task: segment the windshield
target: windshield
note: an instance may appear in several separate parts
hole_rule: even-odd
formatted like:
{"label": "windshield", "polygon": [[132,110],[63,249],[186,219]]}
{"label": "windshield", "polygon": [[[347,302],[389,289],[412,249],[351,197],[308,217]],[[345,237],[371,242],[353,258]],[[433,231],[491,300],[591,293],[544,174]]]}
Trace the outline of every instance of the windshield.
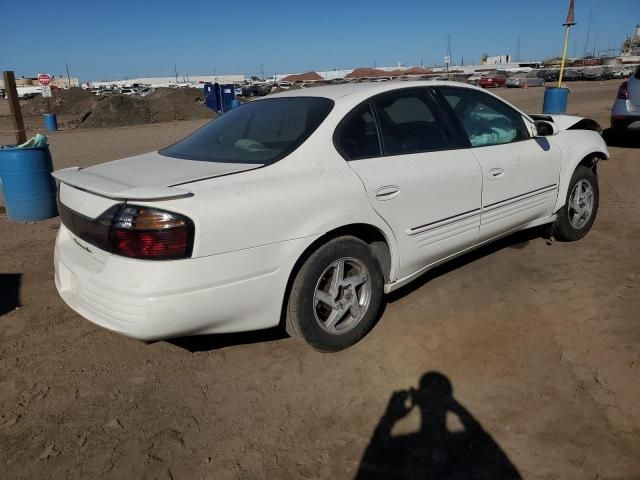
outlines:
{"label": "windshield", "polygon": [[229,111],[179,142],[160,151],[162,155],[192,160],[215,162],[252,164],[270,164],[282,158],[294,150],[306,140],[327,116],[333,106],[333,102],[327,98],[309,97],[287,97],[255,101]]}

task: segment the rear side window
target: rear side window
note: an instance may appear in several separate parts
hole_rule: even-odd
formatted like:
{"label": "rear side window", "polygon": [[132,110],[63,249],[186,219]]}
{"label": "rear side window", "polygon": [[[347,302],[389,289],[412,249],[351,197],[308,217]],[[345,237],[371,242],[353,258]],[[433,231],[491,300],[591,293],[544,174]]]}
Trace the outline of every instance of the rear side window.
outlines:
{"label": "rear side window", "polygon": [[385,155],[399,155],[450,149],[454,147],[454,140],[446,121],[438,116],[432,103],[425,89],[398,90],[373,101],[378,116],[382,138],[383,151]]}
{"label": "rear side window", "polygon": [[634,77],[637,79],[640,79],[640,66],[636,69]]}
{"label": "rear side window", "polygon": [[294,150],[310,136],[327,116],[333,106],[333,100],[317,97],[288,97],[262,100],[249,103],[228,112],[181,141],[160,151],[162,155],[171,157],[212,162],[255,164],[265,165],[275,162]]}
{"label": "rear side window", "polygon": [[462,125],[469,139],[471,146],[476,147],[505,144],[530,139],[521,114],[503,102],[486,93],[470,89],[442,87],[438,89],[450,106]]}
{"label": "rear side window", "polygon": [[377,157],[381,156],[380,146],[375,119],[373,114],[371,105],[367,103],[355,109],[347,118],[340,128],[338,133],[336,145],[347,160],[353,160],[367,158]]}

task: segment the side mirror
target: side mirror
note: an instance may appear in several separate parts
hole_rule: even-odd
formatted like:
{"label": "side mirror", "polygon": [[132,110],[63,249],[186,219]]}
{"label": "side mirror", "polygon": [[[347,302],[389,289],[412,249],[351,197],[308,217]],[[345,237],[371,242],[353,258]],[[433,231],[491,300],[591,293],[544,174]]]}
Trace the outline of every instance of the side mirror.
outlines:
{"label": "side mirror", "polygon": [[543,120],[536,120],[534,123],[536,128],[537,136],[540,137],[545,137],[557,135],[560,132],[556,124],[551,122]]}

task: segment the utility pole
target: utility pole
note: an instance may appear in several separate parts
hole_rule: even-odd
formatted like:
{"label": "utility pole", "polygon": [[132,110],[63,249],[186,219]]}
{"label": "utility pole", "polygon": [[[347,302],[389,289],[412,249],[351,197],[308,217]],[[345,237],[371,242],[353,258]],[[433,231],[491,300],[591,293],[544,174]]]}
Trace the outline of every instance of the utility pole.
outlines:
{"label": "utility pole", "polygon": [[13,123],[15,137],[17,146],[18,145],[26,142],[26,134],[21,109],[19,102],[16,86],[14,72],[12,71],[4,71],[4,86],[7,96],[10,108],[11,115]]}
{"label": "utility pole", "polygon": [[260,65],[261,71],[261,79],[264,80],[264,66],[261,62],[261,67]]}
{"label": "utility pole", "polygon": [[174,64],[174,68],[175,78],[176,83],[178,83],[178,77],[177,68],[176,64]]}
{"label": "utility pole", "polygon": [[67,75],[68,83],[68,87],[71,88],[70,77],[69,71],[68,64],[69,63],[65,62],[65,66]]}
{"label": "utility pole", "polygon": [[593,9],[590,10],[590,11],[588,23],[587,28],[585,44],[584,52],[584,56],[588,56],[590,45],[589,47],[591,29],[592,17]]}
{"label": "utility pole", "polygon": [[452,57],[451,48],[451,35],[449,34],[447,38],[447,56],[449,60],[446,64],[447,78],[449,81],[450,77],[449,72],[449,68],[451,61]]}

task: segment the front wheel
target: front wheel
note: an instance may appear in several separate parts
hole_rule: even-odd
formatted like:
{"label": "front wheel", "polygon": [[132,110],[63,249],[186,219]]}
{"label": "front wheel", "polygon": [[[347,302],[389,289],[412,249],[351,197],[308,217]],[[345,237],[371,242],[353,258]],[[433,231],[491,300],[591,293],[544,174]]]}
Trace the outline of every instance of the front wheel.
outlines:
{"label": "front wheel", "polygon": [[333,352],[344,349],[358,342],[368,333],[378,319],[383,300],[384,278],[380,265],[368,244],[355,237],[346,236],[334,239],[323,245],[307,259],[297,274],[291,288],[286,313],[286,330],[291,336],[303,339],[314,348],[320,351]]}
{"label": "front wheel", "polygon": [[575,241],[584,237],[592,227],[597,214],[599,203],[599,192],[597,176],[591,167],[579,166],[575,171],[570,182],[567,194],[566,203],[558,213],[557,219],[553,225],[553,234],[555,238],[564,241]]}

